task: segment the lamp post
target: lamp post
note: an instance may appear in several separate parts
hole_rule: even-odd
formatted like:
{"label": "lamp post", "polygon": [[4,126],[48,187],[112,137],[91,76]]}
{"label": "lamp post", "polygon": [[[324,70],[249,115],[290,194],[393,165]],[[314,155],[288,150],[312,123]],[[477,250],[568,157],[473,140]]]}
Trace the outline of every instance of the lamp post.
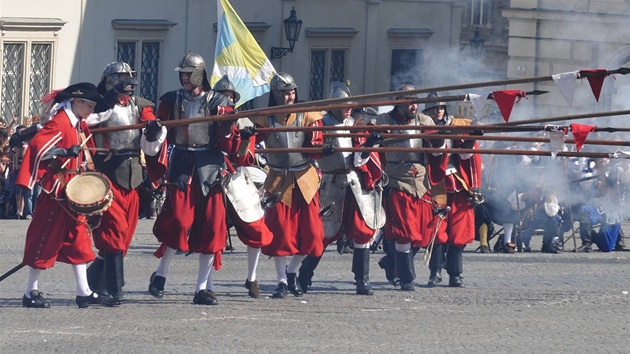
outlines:
{"label": "lamp post", "polygon": [[298,39],[302,25],[302,19],[297,18],[295,9],[293,7],[290,13],[290,16],[283,21],[284,29],[287,41],[289,42],[289,48],[277,47],[271,47],[271,60],[278,59],[282,57],[288,53],[292,53],[294,48],[295,43]]}
{"label": "lamp post", "polygon": [[482,56],[484,43],[485,42],[481,37],[479,33],[479,29],[477,28],[472,38],[469,39],[469,43],[471,47],[472,57],[476,59],[478,59]]}

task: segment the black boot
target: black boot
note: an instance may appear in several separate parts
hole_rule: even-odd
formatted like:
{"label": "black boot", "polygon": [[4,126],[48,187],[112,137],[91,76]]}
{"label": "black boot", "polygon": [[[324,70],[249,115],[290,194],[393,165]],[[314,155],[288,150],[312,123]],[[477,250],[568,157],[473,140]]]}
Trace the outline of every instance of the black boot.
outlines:
{"label": "black boot", "polygon": [[373,295],[374,293],[372,288],[369,283],[369,255],[370,251],[368,248],[362,249],[355,248],[353,255],[352,271],[355,275],[356,285],[356,294],[361,295]]}
{"label": "black boot", "polygon": [[434,244],[429,263],[430,275],[427,285],[430,287],[434,287],[438,284],[442,282],[442,278],[441,274],[442,266],[444,261],[443,258],[444,258],[443,245],[441,244]]}
{"label": "black boot", "polygon": [[151,295],[157,298],[162,298],[164,294],[165,278],[166,277],[161,276],[157,276],[156,272],[153,272],[150,278],[150,284],[148,290]]}
{"label": "black boot", "polygon": [[297,297],[301,297],[303,294],[301,290],[298,286],[297,283],[297,277],[296,273],[287,273],[287,290]]}
{"label": "black boot", "polygon": [[307,293],[308,287],[312,285],[312,277],[314,276],[314,272],[318,265],[321,259],[321,256],[317,257],[313,256],[307,256],[301,263],[299,270],[299,274],[297,278],[297,281],[303,293]]}
{"label": "black boot", "polygon": [[96,258],[90,265],[87,269],[87,278],[89,287],[96,293],[101,297],[105,297],[108,293],[106,288],[105,279],[105,263],[104,259],[100,258]]}
{"label": "black boot", "polygon": [[386,278],[390,283],[396,287],[399,283],[399,280],[396,274],[395,261],[395,242],[388,240],[383,240],[383,249],[386,253],[386,255],[380,259],[378,263],[379,267],[385,271]]}
{"label": "black boot", "polygon": [[446,261],[447,263],[446,268],[449,275],[449,287],[464,287],[463,279],[460,274],[463,273],[463,258],[462,260],[463,247],[459,246],[449,245],[446,255]]}
{"label": "black boot", "polygon": [[401,290],[406,291],[415,291],[414,287],[413,282],[416,276],[415,271],[413,260],[413,254],[411,251],[406,253],[400,252],[396,252],[395,261],[396,271],[399,277],[401,285]]}
{"label": "black boot", "polygon": [[123,254],[124,252],[120,251],[115,253],[105,253],[104,259],[105,261],[105,277],[106,287],[109,294],[109,297],[104,298],[103,303],[107,306],[116,306],[121,304],[124,299],[122,289],[124,285]]}

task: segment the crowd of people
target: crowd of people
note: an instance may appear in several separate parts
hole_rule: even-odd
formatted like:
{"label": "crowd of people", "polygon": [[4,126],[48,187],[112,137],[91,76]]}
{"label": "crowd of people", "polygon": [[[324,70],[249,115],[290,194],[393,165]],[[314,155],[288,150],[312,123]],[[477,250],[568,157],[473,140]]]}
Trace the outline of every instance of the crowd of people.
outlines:
{"label": "crowd of people", "polygon": [[[152,230],[158,242],[156,270],[148,278],[148,292],[157,299],[169,295],[164,291],[170,264],[178,252],[199,254],[193,304],[218,305],[213,280],[223,261],[228,229],[233,227],[247,249],[247,274],[244,286],[253,299],[262,296],[256,270],[261,253],[274,259],[277,285],[271,298],[302,297],[316,282],[315,272],[328,245],[336,242],[352,248],[351,271],[354,275],[357,295],[374,295],[369,279],[371,251],[380,243],[385,254],[378,262],[389,282],[400,291],[414,291],[416,284],[415,256],[423,248],[428,269],[427,286],[442,284],[442,269],[446,270],[449,287],[464,287],[463,249],[477,238],[481,252],[531,252],[531,237],[542,231],[542,252],[557,253],[564,249],[563,235],[579,224],[580,252],[592,252],[594,244],[603,251],[625,250],[620,223],[625,217],[625,193],[630,181],[629,163],[597,159],[556,159],[534,156],[482,156],[479,148],[498,143],[477,141],[484,133],[481,125],[449,139],[453,125],[471,126],[473,120],[449,116],[446,104],[433,92],[424,107],[412,101],[419,98],[413,85],[405,84],[398,88],[400,103],[382,114],[370,108],[320,110],[290,107],[299,102],[298,85],[290,74],[281,71],[272,78],[269,107],[278,108],[276,115],[243,117],[234,107],[241,97],[226,75],[211,88],[204,58],[189,51],[176,67],[181,87],[164,94],[156,104],[134,94],[137,81],[129,64],[115,61],[105,67],[98,85],[85,82],[73,84],[42,99],[49,110],[30,126],[5,127],[0,136],[3,148],[2,160],[3,216],[32,219],[27,232],[23,262],[30,270],[22,303],[24,307],[50,308],[38,285],[40,274],[58,261],[71,264],[77,287],[76,304],[81,308],[97,305],[120,306],[125,300],[124,264],[139,218],[156,219]],[[353,100],[349,86],[334,81],[328,98]],[[106,185],[103,192],[90,201],[93,179]],[[181,124],[185,120],[209,116],[214,119]],[[84,189],[77,193],[71,188],[80,180]],[[333,134],[324,134],[322,127],[337,127]],[[255,148],[281,149],[260,154]],[[493,248],[488,244],[495,235],[500,235]],[[519,149],[514,145],[493,146],[504,149]],[[384,138],[389,133],[403,138]],[[428,154],[420,148],[433,148]]]}

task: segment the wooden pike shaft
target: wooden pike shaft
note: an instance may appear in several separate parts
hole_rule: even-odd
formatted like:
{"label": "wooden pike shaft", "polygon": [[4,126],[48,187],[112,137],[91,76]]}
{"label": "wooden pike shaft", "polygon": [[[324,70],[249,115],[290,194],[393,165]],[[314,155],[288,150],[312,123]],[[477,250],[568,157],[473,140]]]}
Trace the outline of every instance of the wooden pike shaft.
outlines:
{"label": "wooden pike shaft", "polygon": [[[549,143],[551,139],[547,138],[523,137],[487,135],[482,136],[472,135],[435,134],[431,133],[417,134],[401,134],[383,133],[382,135],[385,140],[381,144],[393,143],[398,141],[402,141],[406,139],[416,138],[433,139],[457,139],[468,140],[491,141],[525,142],[528,143]],[[616,146],[630,146],[630,141],[595,140],[591,140],[587,139],[583,144],[593,145]],[[369,137],[370,133],[323,133],[324,137],[336,138],[339,137]],[[563,142],[571,144],[575,144],[575,139],[567,139]]]}
{"label": "wooden pike shaft", "polygon": [[[517,155],[540,156],[551,156],[551,151],[546,151],[491,149],[472,149],[430,148],[415,148],[393,147],[367,147],[347,148],[335,147],[335,152],[372,152],[372,151],[384,153],[389,152],[412,152],[435,153],[455,153],[464,154],[468,153],[498,155]],[[274,148],[256,149],[255,152],[268,154],[279,153],[295,153],[318,154],[322,154],[322,148],[318,147],[308,147],[306,148]],[[579,152],[573,152],[559,151],[556,156],[567,157],[611,158],[623,158],[611,153]]]}
{"label": "wooden pike shaft", "polygon": [[[241,118],[261,117],[282,115],[313,111],[323,111],[349,109],[376,106],[386,106],[398,104],[425,103],[431,103],[445,101],[460,101],[464,99],[466,95],[460,95],[435,98],[408,98],[392,100],[347,103],[348,98],[342,103],[326,105],[318,105],[313,102],[308,102],[308,106],[302,103],[296,104],[255,109],[224,115],[215,115],[185,119],[166,121],[161,122],[162,126],[173,127],[187,125],[204,122],[223,121],[231,122]],[[100,134],[118,131],[137,129],[141,129],[145,127],[147,123],[139,123],[130,125],[99,128],[90,129],[92,134]]]}
{"label": "wooden pike shaft", "polygon": [[547,118],[534,119],[528,120],[522,120],[505,123],[497,124],[503,126],[516,126],[526,124],[532,124],[545,123],[549,122],[570,120],[585,119],[601,117],[613,116],[626,115],[630,115],[630,110],[620,110],[618,111],[599,112],[593,113],[588,113],[572,115],[551,117]]}
{"label": "wooden pike shaft", "polygon": [[[263,128],[257,128],[256,131],[262,133],[286,132],[305,131],[303,132],[320,131],[326,132],[337,131],[349,131],[353,132],[368,131],[380,131],[399,130],[403,129],[407,130],[424,131],[435,131],[439,129],[446,129],[457,132],[469,132],[479,130],[486,132],[524,132],[551,131],[569,129],[569,126],[540,125],[536,126],[523,125],[517,126],[506,126],[499,124],[494,125],[478,125],[474,126],[454,125],[445,126],[427,125],[371,125],[349,126],[333,126],[311,127],[285,127]],[[629,132],[630,128],[602,127],[596,127],[596,132]]]}

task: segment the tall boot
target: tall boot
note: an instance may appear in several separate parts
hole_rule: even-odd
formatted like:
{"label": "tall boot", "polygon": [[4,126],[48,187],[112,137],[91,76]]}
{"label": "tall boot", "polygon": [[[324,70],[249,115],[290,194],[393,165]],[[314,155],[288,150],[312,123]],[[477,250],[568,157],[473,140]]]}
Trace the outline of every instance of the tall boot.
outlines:
{"label": "tall boot", "polygon": [[369,248],[361,249],[355,248],[353,254],[352,271],[355,275],[354,279],[356,280],[356,294],[361,295],[373,295],[374,293],[372,288],[369,282],[369,262],[370,258],[369,255],[370,251]]}
{"label": "tall boot", "polygon": [[378,263],[379,267],[385,271],[386,278],[392,285],[397,286],[399,280],[396,274],[395,261],[395,243],[392,241],[383,239],[383,250],[385,251],[386,255],[380,259]]}
{"label": "tall boot", "polygon": [[490,253],[490,249],[488,243],[488,225],[484,223],[480,225],[478,230],[479,234],[480,248],[481,253]]}
{"label": "tall boot", "polygon": [[406,291],[415,291],[414,287],[413,282],[416,276],[415,271],[413,260],[413,254],[411,251],[406,253],[402,252],[395,252],[395,263],[396,271],[400,279],[401,286],[401,290]]}
{"label": "tall boot", "polygon": [[303,293],[307,293],[308,287],[312,285],[312,277],[314,276],[314,272],[318,265],[322,257],[322,256],[317,257],[313,256],[307,256],[301,263],[299,270],[299,274],[297,278],[297,281]]}
{"label": "tall boot", "polygon": [[115,253],[105,253],[104,259],[105,261],[105,275],[106,287],[111,298],[107,298],[104,303],[108,306],[113,306],[120,305],[124,299],[122,289],[124,285],[123,256],[123,252],[120,251]]}
{"label": "tall boot", "polygon": [[89,288],[103,298],[108,295],[105,282],[105,263],[104,259],[100,258],[96,258],[90,265],[87,269],[87,277]]}
{"label": "tall boot", "polygon": [[444,261],[444,255],[443,244],[434,244],[433,248],[429,262],[429,266],[430,274],[427,285],[430,287],[434,287],[438,284],[442,282],[442,277],[441,272]]}
{"label": "tall boot", "polygon": [[463,247],[459,246],[449,245],[446,255],[446,268],[449,275],[449,287],[464,287],[463,279],[460,274],[463,273],[463,260],[462,255],[463,251]]}

